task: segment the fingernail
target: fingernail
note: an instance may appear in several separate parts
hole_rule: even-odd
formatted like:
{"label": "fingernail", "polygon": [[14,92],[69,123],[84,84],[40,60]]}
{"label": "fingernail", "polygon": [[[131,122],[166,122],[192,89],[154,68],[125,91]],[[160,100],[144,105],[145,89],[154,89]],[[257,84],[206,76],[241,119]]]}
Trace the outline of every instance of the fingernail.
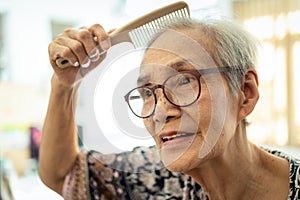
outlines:
{"label": "fingernail", "polygon": [[88,68],[89,67],[91,62],[90,59],[87,59],[86,63],[81,64],[81,67],[84,68]]}
{"label": "fingernail", "polygon": [[96,62],[99,58],[100,56],[99,55],[99,51],[96,47],[96,49],[92,51],[89,55],[89,57],[92,62]]}
{"label": "fingernail", "polygon": [[79,67],[79,65],[80,65],[78,61],[77,61],[72,65],[75,67]]}
{"label": "fingernail", "polygon": [[108,50],[109,49],[111,45],[110,38],[107,38],[109,39],[100,42],[100,45],[103,50]]}

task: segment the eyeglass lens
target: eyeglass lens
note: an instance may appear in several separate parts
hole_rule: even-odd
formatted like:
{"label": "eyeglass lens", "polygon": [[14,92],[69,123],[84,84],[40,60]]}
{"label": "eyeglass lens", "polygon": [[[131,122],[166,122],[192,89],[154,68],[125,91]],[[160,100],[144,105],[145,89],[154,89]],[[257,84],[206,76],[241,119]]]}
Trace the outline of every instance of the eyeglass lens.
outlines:
{"label": "eyeglass lens", "polygon": [[[163,84],[163,93],[165,97],[170,103],[174,105],[184,107],[182,106],[187,106],[193,103],[198,99],[200,92],[200,84],[198,79],[193,74],[189,73],[180,73],[175,75],[168,78]],[[134,114],[138,116],[143,118],[148,117],[153,114],[156,106],[156,97],[154,93],[157,88],[153,89],[145,86],[143,87],[139,87],[131,91],[129,95],[127,100],[130,108]]]}

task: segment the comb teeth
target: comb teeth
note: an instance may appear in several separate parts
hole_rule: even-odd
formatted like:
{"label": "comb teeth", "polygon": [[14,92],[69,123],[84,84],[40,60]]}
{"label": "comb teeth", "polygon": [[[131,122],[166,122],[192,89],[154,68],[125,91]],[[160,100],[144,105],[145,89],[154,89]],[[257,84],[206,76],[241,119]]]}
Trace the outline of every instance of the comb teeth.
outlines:
{"label": "comb teeth", "polygon": [[179,18],[188,18],[189,16],[189,12],[187,8],[182,8],[184,9],[180,9],[149,22],[130,31],[129,30],[129,35],[135,48],[144,47],[146,47],[151,40],[154,35],[160,31],[167,25]]}

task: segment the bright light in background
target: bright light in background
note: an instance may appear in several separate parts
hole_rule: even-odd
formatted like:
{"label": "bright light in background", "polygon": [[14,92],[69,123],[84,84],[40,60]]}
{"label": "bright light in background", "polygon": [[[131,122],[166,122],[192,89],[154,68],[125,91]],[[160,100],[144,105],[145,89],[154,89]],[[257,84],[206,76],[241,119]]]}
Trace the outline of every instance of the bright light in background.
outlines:
{"label": "bright light in background", "polygon": [[286,33],[286,19],[285,15],[282,14],[280,15],[276,18],[275,25],[275,34],[278,39],[281,39],[285,37]]}
{"label": "bright light in background", "polygon": [[[250,125],[247,129],[247,136],[250,141],[257,143],[265,143],[266,139],[266,138],[270,137],[270,133],[272,132],[272,127],[270,126],[265,126],[265,123],[261,124],[255,123],[257,124]],[[264,134],[259,134],[262,133]]]}
{"label": "bright light in background", "polygon": [[286,90],[287,87],[286,82],[286,57],[285,52],[283,48],[278,48],[276,51],[275,61],[274,66],[270,66],[268,67],[275,68],[274,87],[274,105],[278,110],[282,110],[285,109],[286,105],[286,97],[287,99]]}
{"label": "bright light in background", "polygon": [[276,121],[275,127],[276,131],[275,134],[276,132],[276,143],[279,145],[285,145],[287,143],[288,139],[288,135],[286,134],[288,130],[287,125],[286,119],[282,117],[280,119]]}
{"label": "bright light in background", "polygon": [[[260,110],[255,111],[254,118],[258,120],[256,126],[250,128],[250,137],[256,141],[265,142],[273,142],[280,145],[285,145],[288,141],[289,124],[292,127],[300,125],[300,106],[298,103],[300,100],[299,88],[300,82],[299,76],[300,72],[300,59],[299,55],[300,49],[300,44],[298,35],[300,31],[299,21],[300,17],[300,10],[286,13],[280,12],[276,15],[268,15],[249,18],[244,21],[244,24],[251,33],[260,40],[262,45],[259,54],[259,77],[262,84],[260,89],[262,98],[258,104]],[[294,90],[292,95],[294,104],[289,106],[290,112],[289,112],[287,105],[288,98],[287,91],[288,86]],[[287,67],[292,68],[292,73],[290,78],[294,81],[288,81],[288,71]],[[290,49],[289,44],[293,50],[291,56],[287,55],[287,49]],[[261,137],[254,134],[258,132],[264,132]],[[271,124],[269,129],[263,126],[268,123]],[[265,113],[268,112],[272,115],[270,118]],[[291,117],[292,121],[288,121],[287,117]],[[287,116],[291,112],[293,116]]]}
{"label": "bright light in background", "polygon": [[294,78],[293,76],[294,82],[294,89],[293,93],[295,96],[294,95],[295,115],[295,121],[298,126],[300,126],[300,89],[299,90],[300,84],[300,77],[299,79],[300,73],[300,59],[299,55],[300,49],[300,42],[298,42],[294,44],[293,53],[294,63],[293,61],[294,67]]}
{"label": "bright light in background", "polygon": [[275,51],[274,46],[272,43],[268,42],[263,42],[261,46],[262,46],[259,53],[259,72],[260,80],[265,83],[269,82],[273,80],[275,68],[273,65],[273,58],[275,54]]}
{"label": "bright light in background", "polygon": [[248,30],[259,39],[263,39],[270,38],[273,36],[274,32],[274,19],[270,16],[265,16],[263,17],[259,17],[250,19],[245,21],[244,23]]}
{"label": "bright light in background", "polygon": [[299,18],[300,20],[300,11],[296,11],[298,12],[291,12],[286,15],[282,14],[281,14],[275,19],[271,16],[267,16],[257,17],[246,20],[245,21],[244,23],[250,32],[258,38],[262,40],[263,39],[269,39],[273,37],[274,35],[279,39],[281,39],[285,37],[288,30],[291,34],[295,34],[300,33]]}
{"label": "bright light in background", "polygon": [[291,34],[293,34],[300,33],[300,28],[299,24],[300,20],[299,21],[300,17],[300,11],[295,11],[297,12],[290,12],[287,17],[288,28]]}

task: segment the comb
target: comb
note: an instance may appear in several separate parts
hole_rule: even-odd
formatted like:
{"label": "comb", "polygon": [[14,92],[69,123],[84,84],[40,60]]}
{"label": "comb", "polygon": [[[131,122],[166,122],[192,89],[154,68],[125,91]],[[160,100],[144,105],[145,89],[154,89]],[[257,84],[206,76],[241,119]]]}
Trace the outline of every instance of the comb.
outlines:
{"label": "comb", "polygon": [[[153,35],[154,35],[158,32],[163,29],[166,24],[170,23],[176,19],[183,18],[190,18],[190,13],[189,9],[188,4],[182,1],[180,1],[165,6],[157,9],[136,19],[125,25],[115,30],[110,36],[112,46],[124,42],[128,42],[132,43],[135,48],[145,47],[151,39]],[[62,68],[69,66],[69,64],[67,60],[63,58],[59,58],[55,61],[57,65]],[[101,51],[100,55],[106,52],[107,51]]]}

